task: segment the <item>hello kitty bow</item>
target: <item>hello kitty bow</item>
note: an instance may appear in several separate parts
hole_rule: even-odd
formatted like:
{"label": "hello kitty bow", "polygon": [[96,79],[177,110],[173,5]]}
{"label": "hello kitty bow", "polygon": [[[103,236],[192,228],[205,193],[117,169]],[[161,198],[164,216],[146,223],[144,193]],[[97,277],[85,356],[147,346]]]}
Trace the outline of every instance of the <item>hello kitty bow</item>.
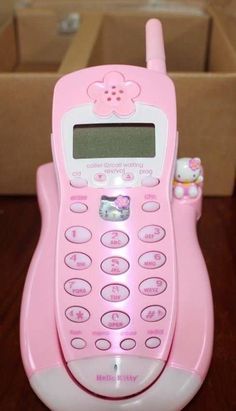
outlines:
{"label": "hello kitty bow", "polygon": [[193,158],[189,160],[189,166],[193,171],[196,170],[200,169],[201,165],[201,160],[198,158]]}
{"label": "hello kitty bow", "polygon": [[88,93],[89,97],[93,100],[94,104],[93,110],[97,115],[102,116],[107,116],[113,114],[113,113],[121,116],[128,115],[132,114],[135,110],[135,104],[133,100],[135,98],[140,94],[140,86],[136,82],[132,81],[126,80],[122,74],[118,72],[108,72],[105,76],[102,82],[95,82],[91,84],[88,88]]}

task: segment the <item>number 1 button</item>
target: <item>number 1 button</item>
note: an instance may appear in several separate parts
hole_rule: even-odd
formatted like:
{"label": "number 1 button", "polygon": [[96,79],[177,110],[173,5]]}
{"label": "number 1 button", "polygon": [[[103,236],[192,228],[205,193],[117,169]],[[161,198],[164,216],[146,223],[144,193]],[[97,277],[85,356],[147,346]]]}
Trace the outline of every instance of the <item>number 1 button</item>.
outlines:
{"label": "number 1 button", "polygon": [[84,243],[88,242],[91,238],[92,236],[91,232],[87,228],[80,226],[73,226],[66,230],[65,235],[66,239],[73,243]]}

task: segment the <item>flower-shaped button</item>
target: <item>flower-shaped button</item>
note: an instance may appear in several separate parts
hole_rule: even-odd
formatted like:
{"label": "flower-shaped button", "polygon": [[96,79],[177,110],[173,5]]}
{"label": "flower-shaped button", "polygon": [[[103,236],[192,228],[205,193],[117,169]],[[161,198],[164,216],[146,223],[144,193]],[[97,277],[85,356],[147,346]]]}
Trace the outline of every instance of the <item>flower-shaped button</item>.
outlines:
{"label": "flower-shaped button", "polygon": [[123,116],[132,114],[135,110],[135,104],[133,100],[136,97],[140,94],[140,86],[136,82],[132,81],[126,81],[124,77],[121,73],[117,72],[110,72],[104,76],[103,82],[95,82],[91,84],[88,88],[88,94],[90,98],[94,101],[94,111],[97,115],[102,116],[106,116],[110,115],[114,113],[118,115]]}

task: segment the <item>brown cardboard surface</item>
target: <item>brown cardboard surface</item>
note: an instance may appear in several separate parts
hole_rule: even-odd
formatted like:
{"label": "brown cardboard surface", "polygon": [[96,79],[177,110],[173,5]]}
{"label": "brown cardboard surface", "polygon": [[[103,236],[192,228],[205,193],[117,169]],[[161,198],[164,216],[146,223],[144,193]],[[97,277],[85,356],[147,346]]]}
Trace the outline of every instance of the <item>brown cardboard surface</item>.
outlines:
{"label": "brown cardboard surface", "polygon": [[38,10],[19,9],[17,12],[17,21],[18,37],[19,51],[21,59],[21,62],[28,63],[36,62],[39,63],[60,63],[70,44],[73,34],[62,35],[59,31],[59,20],[56,11],[46,9]]}
{"label": "brown cardboard surface", "polygon": [[0,157],[1,172],[0,175],[0,192],[4,194],[30,194],[35,192],[35,184],[36,170],[39,165],[51,160],[50,136],[51,128],[51,119],[52,97],[53,90],[55,83],[59,76],[55,74],[42,74],[38,76],[31,74],[0,74],[0,101],[5,103],[0,105],[0,122],[1,126],[0,135],[1,144]]}
{"label": "brown cardboard surface", "polygon": [[13,21],[10,17],[0,28],[0,71],[12,71],[16,65],[17,63],[17,52],[16,47],[15,30],[13,22]]}
{"label": "brown cardboard surface", "polygon": [[[55,29],[58,19],[52,12],[44,9],[47,24],[42,26],[44,19],[42,11],[31,20],[25,9],[20,15],[18,27],[20,32],[22,58],[14,69],[21,73],[0,73],[0,131],[1,148],[0,153],[1,174],[0,172],[0,194],[30,194],[35,192],[35,173],[37,166],[51,160],[50,138],[51,126],[51,110],[53,86],[62,73],[93,64],[111,63],[138,64],[144,65],[144,23],[150,13],[131,17],[129,12],[119,14],[116,19],[112,12],[94,22],[84,17],[81,21],[87,24],[76,36],[67,38],[67,48],[62,38],[55,36]],[[186,18],[157,13],[163,19],[166,42],[168,69],[187,71],[171,73],[176,87],[178,107],[178,127],[180,134],[179,155],[200,156],[204,162],[206,180],[205,193],[209,195],[229,195],[233,192],[234,179],[236,119],[235,105],[236,95],[236,67],[232,47],[228,47],[228,43],[220,22],[216,18],[211,27],[208,14]],[[208,60],[212,73],[203,73]],[[40,36],[39,26],[43,27],[42,42],[37,43]],[[86,41],[91,29],[97,35],[91,34],[90,41]],[[121,33],[118,40],[117,31],[120,24]],[[60,38],[63,42],[60,50]],[[34,23],[36,28],[33,36]],[[51,17],[52,27],[49,23]],[[232,73],[228,75],[229,68]],[[220,58],[221,53],[225,58]]]}
{"label": "brown cardboard surface", "polygon": [[106,13],[103,20],[103,25],[97,45],[99,41],[99,52],[93,49],[88,65],[103,64],[111,64],[115,63],[139,65],[145,66],[145,58],[144,54],[145,44],[145,33],[144,29],[146,21],[152,17],[156,17],[160,19],[163,25],[167,65],[169,71],[202,71],[205,69],[207,49],[207,42],[209,26],[209,16],[205,13],[195,16],[187,16],[183,14],[173,14],[161,12],[144,13],[136,12],[118,12],[114,13]]}
{"label": "brown cardboard surface", "polygon": [[91,50],[93,50],[99,34],[103,21],[103,14],[90,14],[86,16],[86,24],[82,24],[78,32],[74,37],[72,42],[63,59],[59,69],[59,73],[66,73],[77,70],[81,67],[88,65],[91,53]]}

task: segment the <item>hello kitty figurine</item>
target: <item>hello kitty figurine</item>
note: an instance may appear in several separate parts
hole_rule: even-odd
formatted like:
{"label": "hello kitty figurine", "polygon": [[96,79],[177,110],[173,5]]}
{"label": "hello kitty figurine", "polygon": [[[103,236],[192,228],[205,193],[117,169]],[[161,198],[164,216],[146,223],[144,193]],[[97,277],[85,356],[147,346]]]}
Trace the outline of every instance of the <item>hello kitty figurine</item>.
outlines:
{"label": "hello kitty figurine", "polygon": [[199,187],[201,187],[203,182],[203,173],[200,158],[194,157],[196,158],[190,158],[181,158],[177,160],[176,164],[176,168],[174,178],[174,194],[176,198],[181,199],[185,197],[190,198],[197,198],[199,191]]}

